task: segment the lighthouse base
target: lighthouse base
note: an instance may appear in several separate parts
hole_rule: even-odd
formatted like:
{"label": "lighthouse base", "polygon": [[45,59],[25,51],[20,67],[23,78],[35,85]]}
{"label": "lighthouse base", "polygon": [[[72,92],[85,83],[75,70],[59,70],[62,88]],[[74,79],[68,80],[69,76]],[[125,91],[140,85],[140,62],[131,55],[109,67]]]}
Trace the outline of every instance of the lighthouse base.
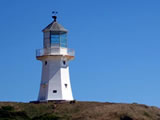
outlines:
{"label": "lighthouse base", "polygon": [[70,104],[75,103],[76,103],[76,100],[67,101],[65,100],[41,100],[39,101],[31,101],[28,103],[36,103],[34,104],[43,103],[49,103],[50,102],[58,104],[59,103],[72,103]]}

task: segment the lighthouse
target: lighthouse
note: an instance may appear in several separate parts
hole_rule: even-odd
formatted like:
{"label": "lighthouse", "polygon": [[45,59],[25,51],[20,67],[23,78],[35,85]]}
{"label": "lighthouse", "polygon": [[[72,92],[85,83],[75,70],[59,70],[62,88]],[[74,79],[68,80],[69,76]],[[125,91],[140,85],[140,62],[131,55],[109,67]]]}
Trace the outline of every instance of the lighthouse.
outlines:
{"label": "lighthouse", "polygon": [[73,99],[72,91],[71,87],[69,71],[69,62],[74,59],[74,50],[68,48],[67,39],[67,35],[68,31],[61,25],[57,22],[57,17],[55,14],[53,17],[52,15],[53,21],[49,25],[42,30],[43,34],[43,48],[41,49],[36,50],[36,59],[41,61],[42,63],[42,73],[40,87],[38,98],[38,101],[72,101]]}

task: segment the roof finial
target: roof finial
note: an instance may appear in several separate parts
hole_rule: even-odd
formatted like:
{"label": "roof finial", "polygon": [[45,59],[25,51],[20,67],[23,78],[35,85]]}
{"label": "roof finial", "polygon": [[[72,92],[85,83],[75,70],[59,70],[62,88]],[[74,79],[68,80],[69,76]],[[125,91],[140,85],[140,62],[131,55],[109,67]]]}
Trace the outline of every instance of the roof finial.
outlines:
{"label": "roof finial", "polygon": [[55,16],[59,13],[56,11],[52,11],[53,16],[51,17],[55,20],[53,21],[56,22],[57,16]]}

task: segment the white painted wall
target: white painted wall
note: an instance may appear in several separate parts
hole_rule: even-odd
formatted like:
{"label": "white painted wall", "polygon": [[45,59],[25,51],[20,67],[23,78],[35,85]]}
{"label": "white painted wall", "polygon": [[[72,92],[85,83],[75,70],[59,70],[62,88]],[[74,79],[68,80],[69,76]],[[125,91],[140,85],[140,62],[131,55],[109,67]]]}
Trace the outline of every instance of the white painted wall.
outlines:
{"label": "white painted wall", "polygon": [[[63,68],[61,69],[61,73],[64,73],[62,74],[61,75],[62,83],[61,82],[62,86],[62,90],[63,96],[62,95],[63,99],[72,100],[73,100],[72,91],[70,81],[69,71],[69,67],[65,68]],[[65,85],[66,83],[67,87]]]}
{"label": "white painted wall", "polygon": [[[42,78],[40,88],[38,100],[70,100],[68,101],[73,100],[72,92],[71,87],[69,74],[69,70],[67,58],[66,58],[63,56],[51,56],[42,60]],[[57,93],[53,93],[53,90],[57,90]],[[63,62],[64,61],[66,62],[65,66]],[[44,63],[47,61],[47,64]],[[67,84],[67,87],[64,85]]]}

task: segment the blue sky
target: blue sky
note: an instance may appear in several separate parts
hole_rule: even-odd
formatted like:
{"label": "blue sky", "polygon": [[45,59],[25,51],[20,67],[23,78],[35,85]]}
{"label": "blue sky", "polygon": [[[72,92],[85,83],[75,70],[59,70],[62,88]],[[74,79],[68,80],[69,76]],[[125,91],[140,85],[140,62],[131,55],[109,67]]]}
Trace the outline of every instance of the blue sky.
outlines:
{"label": "blue sky", "polygon": [[41,77],[41,63],[35,59],[35,50],[41,48],[43,44],[43,35],[41,31],[46,26],[52,21],[51,14],[52,10],[57,10],[59,12],[57,21],[69,30],[68,39],[70,48],[74,48],[76,52],[76,57],[70,64],[70,74],[74,99],[82,101],[92,101],[113,102],[132,103],[134,102],[143,104],[152,105],[160,107],[160,56],[160,1],[156,0],[120,0],[78,0],[80,1],[72,0],[1,0],[0,3],[0,42],[1,40],[0,49],[1,58],[0,61],[0,101],[15,101],[26,102],[37,99]]}

